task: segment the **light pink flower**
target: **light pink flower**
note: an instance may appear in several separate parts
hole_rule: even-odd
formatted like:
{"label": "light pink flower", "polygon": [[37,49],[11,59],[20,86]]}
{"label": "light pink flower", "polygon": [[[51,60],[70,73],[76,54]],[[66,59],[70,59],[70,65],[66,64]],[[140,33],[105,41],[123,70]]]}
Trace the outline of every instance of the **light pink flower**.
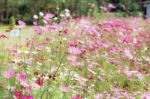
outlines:
{"label": "light pink flower", "polygon": [[73,46],[69,46],[68,50],[69,52],[70,53],[76,55],[80,55],[81,54],[81,50],[80,49]]}
{"label": "light pink flower", "polygon": [[48,31],[50,31],[58,29],[59,25],[55,23],[51,25],[47,25],[46,27]]}
{"label": "light pink flower", "polygon": [[116,47],[111,47],[110,49],[109,47],[109,52],[114,53],[118,51],[118,48]]}
{"label": "light pink flower", "polygon": [[147,92],[145,93],[141,96],[141,99],[150,99],[150,92]]}
{"label": "light pink flower", "polygon": [[39,89],[40,87],[37,83],[33,82],[32,84],[31,82],[31,86],[34,88]]}
{"label": "light pink flower", "polygon": [[54,14],[50,13],[47,13],[44,17],[44,19],[48,21],[50,19],[54,17]]}
{"label": "light pink flower", "polygon": [[36,50],[37,49],[39,51],[43,50],[45,47],[42,43],[41,45],[37,46]]}
{"label": "light pink flower", "polygon": [[70,57],[69,55],[68,60],[72,62],[76,62],[77,61],[77,57],[73,55],[71,56]]}
{"label": "light pink flower", "polygon": [[65,86],[61,86],[60,88],[60,92],[61,91],[66,93],[70,91],[70,89],[69,88]]}
{"label": "light pink flower", "polygon": [[37,33],[41,35],[42,34],[44,34],[45,30],[41,27],[37,26],[33,26],[33,30]]}
{"label": "light pink flower", "polygon": [[25,88],[25,90],[27,93],[31,93],[31,89],[29,85],[28,84]]}
{"label": "light pink flower", "polygon": [[95,97],[95,99],[100,99],[101,94],[100,96],[100,94],[96,94]]}
{"label": "light pink flower", "polygon": [[18,22],[19,27],[18,25],[19,28],[23,28],[27,25],[26,24],[24,21],[20,20]]}
{"label": "light pink flower", "polygon": [[13,69],[9,69],[7,70],[3,73],[3,76],[8,79],[12,78],[13,76],[14,78],[15,72]]}
{"label": "light pink flower", "polygon": [[131,59],[129,60],[133,59],[133,56],[130,50],[129,49],[125,49],[124,51],[124,55],[129,59]]}

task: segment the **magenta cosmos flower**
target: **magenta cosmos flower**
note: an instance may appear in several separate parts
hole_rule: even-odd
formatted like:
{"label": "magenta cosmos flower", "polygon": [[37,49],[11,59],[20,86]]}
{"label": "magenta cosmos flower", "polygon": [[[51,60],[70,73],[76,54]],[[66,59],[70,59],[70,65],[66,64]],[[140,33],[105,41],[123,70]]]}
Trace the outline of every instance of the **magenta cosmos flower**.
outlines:
{"label": "magenta cosmos flower", "polygon": [[20,83],[25,81],[26,79],[25,73],[22,72],[17,75],[17,79]]}

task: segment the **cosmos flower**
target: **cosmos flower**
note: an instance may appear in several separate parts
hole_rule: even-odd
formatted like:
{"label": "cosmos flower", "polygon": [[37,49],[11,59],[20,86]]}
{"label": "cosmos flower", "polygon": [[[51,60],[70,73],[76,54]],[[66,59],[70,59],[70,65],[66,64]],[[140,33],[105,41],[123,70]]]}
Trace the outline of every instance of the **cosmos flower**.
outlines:
{"label": "cosmos flower", "polygon": [[19,19],[18,24],[19,26],[17,27],[21,29],[25,27],[26,25],[26,23],[24,21],[20,20]]}
{"label": "cosmos flower", "polygon": [[21,72],[17,74],[17,79],[20,83],[24,83],[26,79],[25,73],[23,72]]}
{"label": "cosmos flower", "polygon": [[65,86],[61,86],[60,88],[60,92],[61,91],[66,93],[70,91],[70,89],[69,88]]}
{"label": "cosmos flower", "polygon": [[9,79],[15,76],[15,71],[13,69],[9,69],[7,70],[3,73],[3,75],[4,77],[8,79]]}
{"label": "cosmos flower", "polygon": [[39,16],[43,17],[44,15],[44,13],[43,12],[39,12]]}
{"label": "cosmos flower", "polygon": [[44,19],[48,21],[50,19],[54,17],[54,14],[50,13],[47,13],[44,17]]}
{"label": "cosmos flower", "polygon": [[33,15],[34,20],[35,19],[38,19],[38,15]]}
{"label": "cosmos flower", "polygon": [[141,96],[141,99],[150,99],[150,92],[147,92],[145,93]]}
{"label": "cosmos flower", "polygon": [[81,54],[81,50],[78,48],[71,46],[69,46],[68,51],[72,54],[76,55],[80,55]]}

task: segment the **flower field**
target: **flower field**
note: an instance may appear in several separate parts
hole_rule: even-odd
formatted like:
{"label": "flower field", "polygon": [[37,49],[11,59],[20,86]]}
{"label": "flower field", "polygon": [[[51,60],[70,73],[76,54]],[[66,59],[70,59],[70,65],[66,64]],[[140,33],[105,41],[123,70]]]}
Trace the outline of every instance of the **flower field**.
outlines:
{"label": "flower field", "polygon": [[0,99],[150,99],[150,30],[150,20],[142,20],[142,19],[133,17],[129,18],[113,18],[105,19],[79,18],[67,20],[63,20],[59,23],[54,22],[51,14],[46,14],[43,18],[43,22],[40,26],[38,22],[34,22],[32,27],[27,26],[22,20],[18,21],[18,26],[14,29],[8,32],[2,31],[0,32]]}

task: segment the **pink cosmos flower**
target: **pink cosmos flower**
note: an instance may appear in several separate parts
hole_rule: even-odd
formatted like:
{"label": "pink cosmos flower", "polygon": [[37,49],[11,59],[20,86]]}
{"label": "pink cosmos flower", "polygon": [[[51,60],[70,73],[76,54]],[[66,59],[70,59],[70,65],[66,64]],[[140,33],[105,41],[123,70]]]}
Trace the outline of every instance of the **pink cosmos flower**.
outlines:
{"label": "pink cosmos flower", "polygon": [[12,56],[18,57],[19,55],[18,51],[16,50],[12,50],[11,53]]}
{"label": "pink cosmos flower", "polygon": [[65,86],[61,86],[60,88],[60,92],[61,91],[66,93],[70,91],[70,89],[69,88]]}
{"label": "pink cosmos flower", "polygon": [[131,59],[129,60],[133,59],[133,56],[130,50],[129,49],[125,49],[124,51],[124,55],[129,59]]}
{"label": "pink cosmos flower", "polygon": [[40,87],[37,83],[33,82],[32,81],[31,86],[34,88],[39,89]]}
{"label": "pink cosmos flower", "polygon": [[33,26],[33,30],[37,33],[41,35],[41,34],[45,34],[43,33],[45,32],[43,28],[38,26]]}
{"label": "pink cosmos flower", "polygon": [[25,85],[25,90],[27,93],[31,93],[31,89],[29,85],[27,85],[26,87]]}
{"label": "pink cosmos flower", "polygon": [[25,73],[22,72],[17,75],[17,79],[20,83],[24,83],[26,79]]}
{"label": "pink cosmos flower", "polygon": [[13,69],[9,69],[7,70],[3,73],[3,76],[8,79],[12,78],[13,76],[14,78],[15,72]]}
{"label": "pink cosmos flower", "polygon": [[136,73],[138,72],[136,71],[130,71],[125,69],[124,72],[128,77],[130,77]]}
{"label": "pink cosmos flower", "polygon": [[96,94],[95,97],[95,99],[100,99],[101,94]]}
{"label": "pink cosmos flower", "polygon": [[19,19],[18,24],[20,26],[17,26],[21,29],[25,27],[26,25],[26,23],[24,21],[20,20]]}
{"label": "pink cosmos flower", "polygon": [[75,55],[80,55],[81,54],[81,50],[80,49],[73,46],[69,46],[68,50],[70,54],[71,53]]}
{"label": "pink cosmos flower", "polygon": [[68,60],[72,62],[76,62],[77,61],[77,57],[73,55],[71,56],[70,57],[69,55]]}
{"label": "pink cosmos flower", "polygon": [[54,14],[50,13],[47,13],[44,17],[44,19],[48,21],[50,19],[54,17]]}
{"label": "pink cosmos flower", "polygon": [[114,53],[118,51],[118,48],[116,47],[111,47],[110,49],[109,47],[109,52]]}
{"label": "pink cosmos flower", "polygon": [[123,72],[129,77],[134,76],[138,78],[139,79],[143,79],[144,77],[144,75],[137,71],[130,71],[129,68],[125,68]]}
{"label": "pink cosmos flower", "polygon": [[46,27],[48,31],[55,30],[59,27],[59,25],[55,23],[51,25],[47,25]]}
{"label": "pink cosmos flower", "polygon": [[141,99],[150,99],[150,92],[147,92],[145,93],[141,96]]}
{"label": "pink cosmos flower", "polygon": [[37,49],[39,51],[43,50],[45,47],[42,43],[41,45],[37,46],[36,50]]}
{"label": "pink cosmos flower", "polygon": [[35,20],[33,23],[34,26],[37,26],[38,24]]}
{"label": "pink cosmos flower", "polygon": [[63,34],[68,34],[69,30],[68,32],[68,29],[63,29],[65,30],[59,31]]}

